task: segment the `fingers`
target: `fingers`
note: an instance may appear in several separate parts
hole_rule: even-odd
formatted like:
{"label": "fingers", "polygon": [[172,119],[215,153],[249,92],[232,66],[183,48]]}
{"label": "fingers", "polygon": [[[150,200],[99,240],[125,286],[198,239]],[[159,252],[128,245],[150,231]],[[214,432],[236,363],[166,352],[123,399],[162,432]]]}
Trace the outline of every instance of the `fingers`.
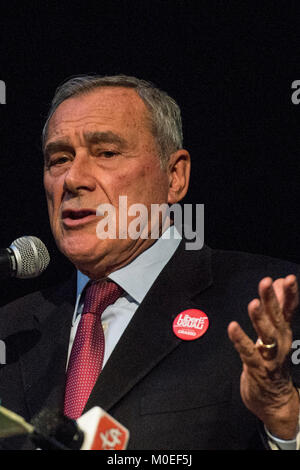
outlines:
{"label": "fingers", "polygon": [[281,278],[274,281],[273,284],[274,291],[284,315],[286,321],[290,322],[294,312],[298,305],[299,301],[299,297],[297,279],[295,275],[290,275],[285,278]]}
{"label": "fingers", "polygon": [[259,353],[255,345],[251,339],[245,333],[237,322],[233,321],[228,326],[228,335],[238,353],[239,353],[241,359],[243,363],[249,366],[255,367],[259,367],[260,360]]}
{"label": "fingers", "polygon": [[273,282],[270,277],[266,277],[260,281],[258,288],[259,296],[260,296],[262,309],[264,313],[277,328],[282,322],[283,318],[282,309],[279,303],[273,287]]}
{"label": "fingers", "polygon": [[283,278],[278,279],[273,282],[271,278],[268,277],[263,279],[259,284],[258,290],[262,305],[265,312],[269,317],[275,326],[279,328],[284,326],[286,322],[290,323],[294,312],[298,305],[299,301],[298,286],[296,276],[290,275]]}
{"label": "fingers", "polygon": [[292,318],[293,314],[297,307],[299,303],[299,297],[298,286],[296,276],[292,275],[288,275],[284,280],[284,285],[285,297],[283,305],[283,310],[286,320],[290,322]]}
{"label": "fingers", "polygon": [[274,343],[277,337],[277,330],[269,314],[266,314],[263,303],[258,300],[260,299],[255,299],[248,304],[248,312],[253,326],[258,336],[264,344],[268,345]]}
{"label": "fingers", "polygon": [[248,305],[248,313],[259,340],[254,344],[237,323],[233,321],[228,328],[228,333],[230,338],[241,357],[242,361],[250,365],[249,361],[255,365],[262,358],[268,361],[273,359],[278,355],[285,355],[290,347],[291,333],[289,324],[292,318],[293,313],[298,303],[298,289],[296,277],[294,275],[290,275],[285,278],[281,278],[274,281],[269,277],[262,279],[259,284],[258,289],[260,298],[252,300]]}

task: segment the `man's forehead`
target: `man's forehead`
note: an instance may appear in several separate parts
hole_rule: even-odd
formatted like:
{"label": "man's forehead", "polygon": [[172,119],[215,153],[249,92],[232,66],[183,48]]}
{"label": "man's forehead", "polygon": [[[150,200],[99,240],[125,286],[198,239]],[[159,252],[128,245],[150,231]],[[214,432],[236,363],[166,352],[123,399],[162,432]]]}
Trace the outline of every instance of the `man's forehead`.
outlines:
{"label": "man's forehead", "polygon": [[91,132],[96,130],[98,124],[109,124],[112,122],[118,122],[125,127],[128,126],[147,125],[148,128],[151,120],[149,112],[143,101],[134,89],[122,87],[110,87],[106,86],[69,98],[60,104],[50,119],[48,127],[47,138],[57,137],[67,134],[70,127],[80,127],[83,123]]}
{"label": "man's forehead", "polygon": [[134,89],[122,87],[103,87],[69,98],[61,103],[53,115],[51,121],[56,120],[63,117],[74,120],[84,116],[86,114],[94,116],[104,113],[117,116],[120,114],[130,114],[133,118],[137,114],[147,114],[147,109],[143,101]]}

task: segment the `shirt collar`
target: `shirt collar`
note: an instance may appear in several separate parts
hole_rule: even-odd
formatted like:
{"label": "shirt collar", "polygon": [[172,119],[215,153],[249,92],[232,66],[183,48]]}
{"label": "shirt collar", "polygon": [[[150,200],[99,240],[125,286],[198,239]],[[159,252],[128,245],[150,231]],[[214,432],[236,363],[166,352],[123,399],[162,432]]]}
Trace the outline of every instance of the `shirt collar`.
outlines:
{"label": "shirt collar", "polygon": [[[136,302],[140,304],[159,274],[175,252],[181,240],[181,236],[174,225],[167,229],[159,239],[130,263],[109,275],[108,278],[112,280],[122,287]],[[81,294],[89,279],[87,276],[77,270],[77,307]]]}

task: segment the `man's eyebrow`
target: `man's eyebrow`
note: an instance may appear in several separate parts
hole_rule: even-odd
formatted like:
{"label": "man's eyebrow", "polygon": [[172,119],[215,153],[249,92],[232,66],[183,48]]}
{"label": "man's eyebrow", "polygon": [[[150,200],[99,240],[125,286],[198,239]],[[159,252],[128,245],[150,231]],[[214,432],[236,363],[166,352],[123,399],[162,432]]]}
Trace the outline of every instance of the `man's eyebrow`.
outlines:
{"label": "man's eyebrow", "polygon": [[91,144],[106,143],[113,143],[117,144],[122,147],[126,147],[128,145],[127,144],[126,140],[117,134],[116,134],[111,131],[101,132],[98,131],[94,132],[88,132],[84,133],[84,136],[87,142]]}
{"label": "man's eyebrow", "polygon": [[50,156],[52,154],[56,152],[63,151],[67,151],[74,154],[74,149],[69,140],[67,139],[58,139],[60,140],[53,141],[46,144],[44,150],[44,156],[46,161]]}
{"label": "man's eyebrow", "polygon": [[[93,132],[88,132],[84,133],[84,137],[89,144],[114,143],[124,148],[127,146],[126,140],[120,136],[110,131],[102,132],[97,131]],[[56,152],[63,151],[67,151],[75,155],[75,151],[68,138],[63,138],[47,143],[44,148],[44,157],[46,162],[49,159],[50,155]]]}

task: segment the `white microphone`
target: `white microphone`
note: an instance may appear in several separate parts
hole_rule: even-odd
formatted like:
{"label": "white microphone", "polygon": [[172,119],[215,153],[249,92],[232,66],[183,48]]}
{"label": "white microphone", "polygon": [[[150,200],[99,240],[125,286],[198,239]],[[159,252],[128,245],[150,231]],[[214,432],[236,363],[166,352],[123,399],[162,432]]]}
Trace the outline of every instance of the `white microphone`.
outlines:
{"label": "white microphone", "polygon": [[6,249],[0,249],[0,278],[2,279],[14,277],[25,279],[37,277],[44,272],[48,265],[50,260],[50,256],[46,247],[42,241],[36,237],[32,236],[24,236],[17,239]]}
{"label": "white microphone", "polygon": [[77,424],[84,434],[83,442],[80,450],[126,450],[129,438],[129,430],[126,428],[105,411],[99,407],[94,407],[77,419]]}

